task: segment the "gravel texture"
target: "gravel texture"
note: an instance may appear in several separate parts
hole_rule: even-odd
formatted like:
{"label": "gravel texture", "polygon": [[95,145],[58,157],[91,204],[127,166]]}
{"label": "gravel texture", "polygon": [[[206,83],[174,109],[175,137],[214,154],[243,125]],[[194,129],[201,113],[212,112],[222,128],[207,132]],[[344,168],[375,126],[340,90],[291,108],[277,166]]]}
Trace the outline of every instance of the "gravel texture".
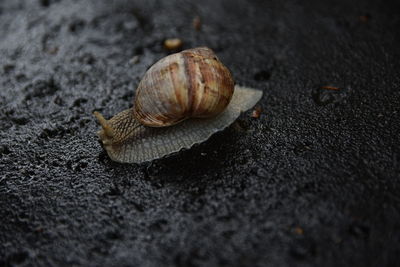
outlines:
{"label": "gravel texture", "polygon": [[[398,1],[241,1],[237,0],[173,1],[112,1],[0,0],[0,266],[332,266],[393,266],[399,262],[400,248],[400,89],[400,5]],[[250,111],[242,115],[237,122],[205,143],[167,158],[140,165],[125,165],[112,163],[102,148],[95,133],[99,127],[91,113],[97,109],[108,117],[131,106],[135,88],[148,67],[169,53],[163,48],[163,39],[177,37],[183,39],[183,49],[201,46],[211,47],[233,73],[237,83],[263,90],[264,96],[259,105],[262,109],[260,118],[253,118]],[[196,30],[192,22],[197,15],[201,20],[201,30]]]}

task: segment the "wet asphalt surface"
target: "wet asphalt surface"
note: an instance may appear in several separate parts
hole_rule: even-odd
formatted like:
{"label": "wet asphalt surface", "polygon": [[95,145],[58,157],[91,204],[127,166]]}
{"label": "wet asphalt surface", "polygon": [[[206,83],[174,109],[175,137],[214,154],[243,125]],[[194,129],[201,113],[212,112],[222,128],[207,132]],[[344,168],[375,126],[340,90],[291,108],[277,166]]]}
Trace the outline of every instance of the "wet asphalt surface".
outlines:
{"label": "wet asphalt surface", "polygon": [[[362,266],[396,266],[400,256],[400,151],[399,146],[400,116],[400,5],[394,1],[325,1],[214,1],[62,1],[48,0],[30,1],[1,0],[0,9],[0,266]],[[90,113],[99,109],[107,118],[131,106],[135,88],[148,67],[169,53],[163,47],[163,40],[178,36],[184,43],[183,49],[201,46],[211,47],[233,73],[237,83],[263,90],[265,94],[259,104],[262,111],[259,118],[251,117],[252,111],[244,113],[235,124],[194,148],[151,163],[127,165],[112,163],[99,143],[96,132],[99,127]],[[197,15],[201,20],[201,30],[194,29],[193,20]]]}

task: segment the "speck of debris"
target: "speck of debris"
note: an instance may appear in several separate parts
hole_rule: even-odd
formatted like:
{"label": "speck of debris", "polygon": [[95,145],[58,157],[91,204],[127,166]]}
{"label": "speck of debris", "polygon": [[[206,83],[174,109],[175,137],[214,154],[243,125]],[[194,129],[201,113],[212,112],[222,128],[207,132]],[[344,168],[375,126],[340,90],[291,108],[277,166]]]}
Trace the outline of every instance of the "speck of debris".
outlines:
{"label": "speck of debris", "polygon": [[182,48],[183,44],[183,41],[181,39],[177,38],[169,38],[171,39],[166,39],[164,42],[164,46],[167,50],[171,51],[175,51]]}
{"label": "speck of debris", "polygon": [[132,57],[129,61],[129,63],[133,65],[139,63],[140,61],[140,56],[136,55]]}
{"label": "speck of debris", "polygon": [[260,117],[262,112],[262,108],[259,106],[258,106],[252,111],[251,116],[253,118],[258,118]]}
{"label": "speck of debris", "polygon": [[200,16],[196,16],[193,18],[193,22],[192,23],[193,27],[196,31],[200,31],[202,26],[201,20]]}

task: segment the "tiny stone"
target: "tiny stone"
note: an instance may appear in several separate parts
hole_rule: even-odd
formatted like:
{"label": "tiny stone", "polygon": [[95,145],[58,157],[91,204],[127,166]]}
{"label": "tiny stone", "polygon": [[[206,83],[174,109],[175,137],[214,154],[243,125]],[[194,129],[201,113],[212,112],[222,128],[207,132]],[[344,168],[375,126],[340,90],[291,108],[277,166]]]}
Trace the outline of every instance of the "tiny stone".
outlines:
{"label": "tiny stone", "polygon": [[136,55],[132,57],[129,61],[130,64],[136,64],[140,62],[140,57],[137,55]]}
{"label": "tiny stone", "polygon": [[294,232],[299,235],[303,235],[304,234],[304,230],[300,227],[299,226],[294,228]]}
{"label": "tiny stone", "polygon": [[201,29],[201,20],[199,16],[195,16],[193,20],[193,27],[196,31],[200,31]]}
{"label": "tiny stone", "polygon": [[251,117],[254,118],[259,118],[261,115],[262,110],[261,107],[257,106],[252,112]]}
{"label": "tiny stone", "polygon": [[164,42],[164,47],[168,50],[176,50],[182,47],[183,43],[181,39],[177,38],[172,38],[170,39],[166,39]]}

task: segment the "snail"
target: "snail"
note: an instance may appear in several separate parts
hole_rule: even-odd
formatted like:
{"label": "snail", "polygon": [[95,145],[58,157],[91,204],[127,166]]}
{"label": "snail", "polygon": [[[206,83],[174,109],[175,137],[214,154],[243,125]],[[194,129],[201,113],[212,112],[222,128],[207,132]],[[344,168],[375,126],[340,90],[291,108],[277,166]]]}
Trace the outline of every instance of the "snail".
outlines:
{"label": "snail", "polygon": [[235,85],[231,73],[219,60],[211,49],[204,47],[200,47],[182,51],[163,58],[150,67],[136,89],[133,108],[122,111],[107,121],[98,111],[93,113],[103,128],[97,133],[107,153],[113,161],[124,163],[139,163],[160,158],[185,148],[189,148],[208,139],[214,133],[222,130],[234,122],[241,113],[253,107],[261,99],[262,91]]}

